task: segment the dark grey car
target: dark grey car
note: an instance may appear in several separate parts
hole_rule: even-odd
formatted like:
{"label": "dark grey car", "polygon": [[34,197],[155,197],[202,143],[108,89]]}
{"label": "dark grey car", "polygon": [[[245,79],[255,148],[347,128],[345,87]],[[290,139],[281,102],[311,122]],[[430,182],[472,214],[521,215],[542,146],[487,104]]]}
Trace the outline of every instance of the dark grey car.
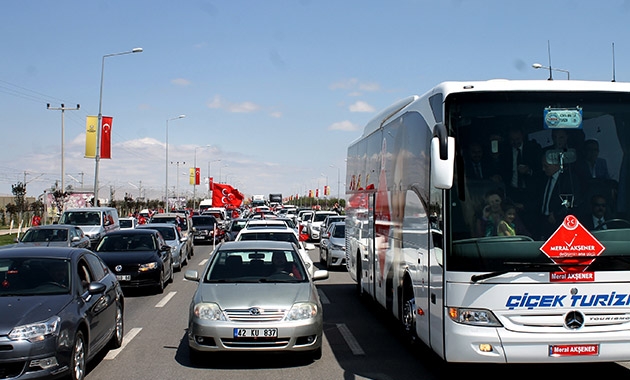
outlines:
{"label": "dark grey car", "polygon": [[83,379],[87,370],[87,363],[106,347],[117,348],[122,346],[124,298],[123,293],[115,276],[91,250],[63,247],[22,247],[0,249],[0,348],[0,373],[2,378],[52,378],[63,376],[79,380]]}
{"label": "dark grey car", "polygon": [[67,247],[90,248],[90,241],[89,237],[85,235],[83,231],[80,227],[72,225],[56,224],[49,225],[33,226],[28,229],[21,238],[16,240],[16,246],[22,247],[31,246],[50,246]]}

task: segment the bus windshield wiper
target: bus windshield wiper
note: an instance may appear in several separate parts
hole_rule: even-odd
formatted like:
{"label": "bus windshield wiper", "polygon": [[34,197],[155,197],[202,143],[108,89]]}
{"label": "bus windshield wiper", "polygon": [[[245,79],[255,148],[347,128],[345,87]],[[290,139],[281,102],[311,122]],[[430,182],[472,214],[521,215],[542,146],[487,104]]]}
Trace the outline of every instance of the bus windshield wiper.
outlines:
{"label": "bus windshield wiper", "polygon": [[[471,281],[476,282],[487,279],[499,276],[510,272],[514,272],[521,271],[525,269],[538,269],[546,267],[558,267],[558,264],[554,263],[539,263],[517,262],[504,262],[503,265],[508,266],[513,266],[509,269],[505,269],[471,276]],[[572,266],[578,266],[573,264],[572,264]]]}

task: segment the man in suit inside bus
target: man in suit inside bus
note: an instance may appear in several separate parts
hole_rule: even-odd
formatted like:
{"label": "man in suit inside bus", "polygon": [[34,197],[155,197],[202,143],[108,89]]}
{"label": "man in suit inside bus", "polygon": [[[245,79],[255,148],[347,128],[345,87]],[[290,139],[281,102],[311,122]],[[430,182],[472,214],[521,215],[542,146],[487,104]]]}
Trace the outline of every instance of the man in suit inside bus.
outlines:
{"label": "man in suit inside bus", "polygon": [[541,217],[540,229],[539,233],[542,239],[548,238],[557,228],[563,221],[565,216],[573,212],[573,206],[579,204],[580,200],[580,195],[579,184],[577,178],[573,178],[571,171],[565,168],[561,168],[559,163],[549,163],[546,155],[542,155],[542,168],[546,178],[539,190],[539,210]]}
{"label": "man in suit inside bus", "polygon": [[519,213],[524,220],[530,219],[536,217],[536,202],[532,192],[538,187],[542,179],[542,174],[539,169],[542,149],[538,143],[534,140],[527,140],[524,131],[520,128],[510,128],[508,136],[508,145],[502,156],[502,165],[501,176],[505,184],[506,191],[506,195],[513,204],[519,209]]}

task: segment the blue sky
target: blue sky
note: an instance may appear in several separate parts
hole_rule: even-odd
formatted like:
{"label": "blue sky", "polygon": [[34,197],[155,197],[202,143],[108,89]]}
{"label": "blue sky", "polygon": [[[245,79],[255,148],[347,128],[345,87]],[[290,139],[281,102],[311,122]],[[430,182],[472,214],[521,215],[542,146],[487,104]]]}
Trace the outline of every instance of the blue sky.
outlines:
{"label": "blue sky", "polygon": [[[202,175],[230,183],[246,194],[301,194],[329,183],[332,195],[343,194],[346,146],[360,135],[363,127],[379,110],[404,97],[422,93],[444,80],[548,79],[549,71],[530,67],[536,62],[549,66],[548,43],[551,51],[551,67],[568,70],[571,80],[612,80],[614,48],[616,81],[630,81],[630,1],[462,1],[362,0],[228,1],[127,1],[29,0],[3,3],[0,73],[0,127],[4,141],[0,156],[0,194],[11,194],[11,186],[26,179],[28,196],[37,196],[61,180],[61,111],[46,109],[47,102],[53,107],[81,108],[64,112],[64,147],[65,185],[94,187],[95,160],[85,158],[85,116],[98,114],[102,56],[141,47],[144,52],[105,58],[102,106],[103,115],[113,116],[112,159],[99,161],[100,197],[108,197],[112,188],[118,200],[128,193],[161,199],[165,192],[167,120],[186,114],[185,118],[168,121],[168,183],[171,192],[191,196],[194,188],[188,184],[188,169],[196,161]],[[553,71],[554,79],[566,80],[566,73]],[[204,195],[203,185],[196,188],[197,195]]]}

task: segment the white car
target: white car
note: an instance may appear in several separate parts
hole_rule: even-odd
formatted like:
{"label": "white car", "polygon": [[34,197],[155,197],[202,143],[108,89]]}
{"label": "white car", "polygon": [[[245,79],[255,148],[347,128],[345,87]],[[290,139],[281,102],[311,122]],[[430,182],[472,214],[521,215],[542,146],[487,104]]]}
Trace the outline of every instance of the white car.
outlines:
{"label": "white car", "polygon": [[190,247],[187,243],[188,237],[183,236],[177,227],[171,223],[150,223],[146,224],[138,225],[137,229],[153,229],[159,231],[165,241],[171,248],[171,253],[174,270],[179,271],[181,270],[183,266],[187,264],[192,255],[189,248]]}
{"label": "white car", "polygon": [[321,227],[325,219],[329,216],[337,216],[338,214],[333,211],[315,211],[312,217],[307,225],[307,231],[311,240],[315,241],[319,241],[321,236],[322,230],[321,232]]}
{"label": "white car", "polygon": [[268,240],[275,241],[284,241],[296,244],[309,273],[312,276],[315,270],[314,264],[307,251],[315,248],[314,244],[304,244],[304,242],[300,241],[297,233],[292,229],[286,226],[277,226],[247,226],[241,229],[234,241]]}
{"label": "white car", "polygon": [[328,269],[334,266],[337,267],[345,267],[346,259],[345,232],[345,222],[334,222],[329,225],[328,229],[324,232],[322,234],[319,246],[319,259],[320,263],[325,264]]}

